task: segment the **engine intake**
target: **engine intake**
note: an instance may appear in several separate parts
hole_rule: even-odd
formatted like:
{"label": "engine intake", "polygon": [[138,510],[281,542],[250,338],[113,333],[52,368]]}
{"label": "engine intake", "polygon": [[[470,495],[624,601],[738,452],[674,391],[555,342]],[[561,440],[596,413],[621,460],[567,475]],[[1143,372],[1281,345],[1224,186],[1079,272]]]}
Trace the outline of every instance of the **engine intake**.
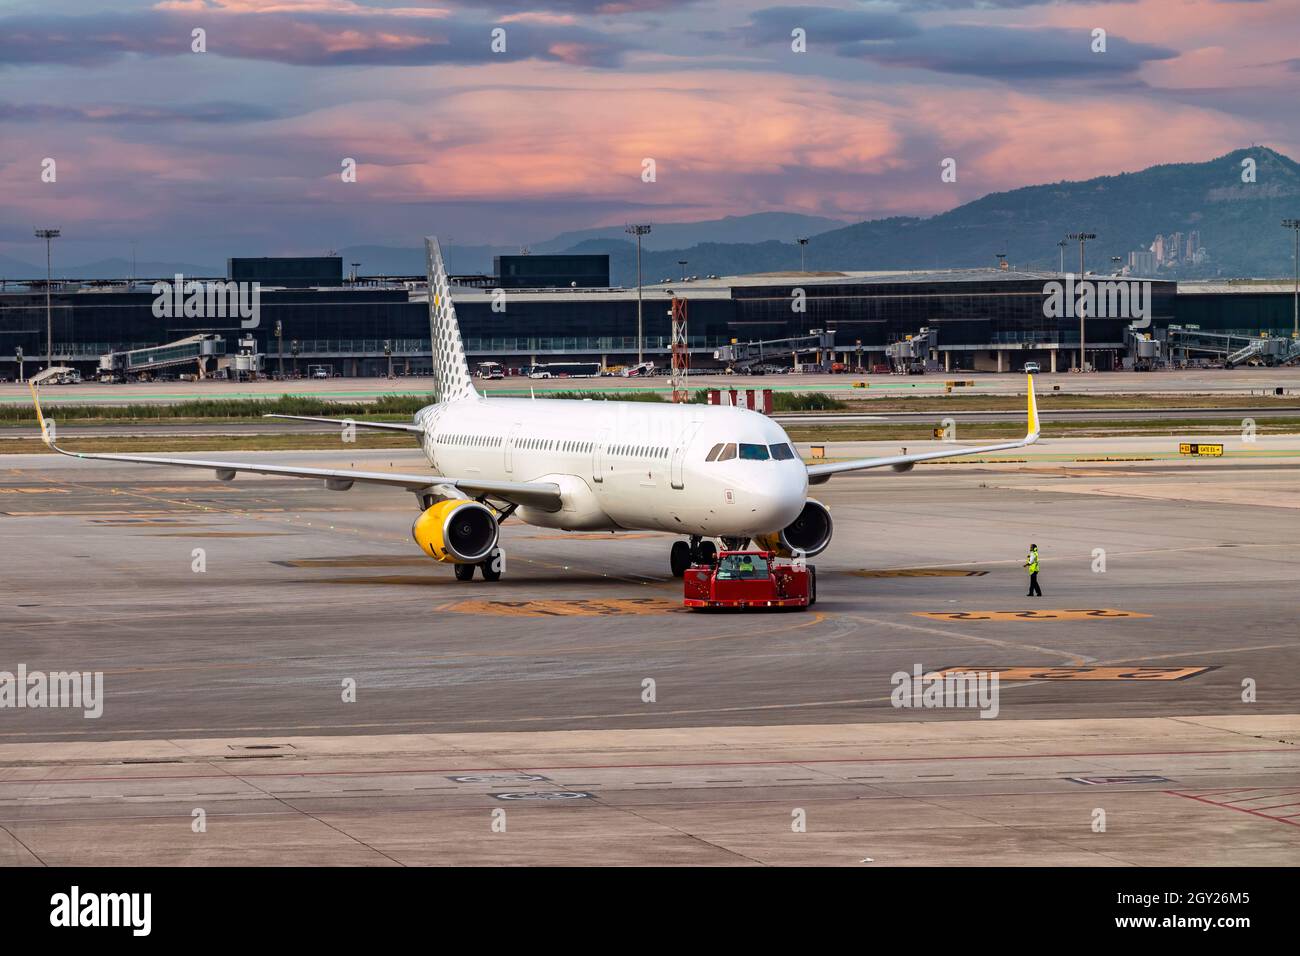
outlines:
{"label": "engine intake", "polygon": [[464,499],[450,499],[436,503],[418,516],[412,526],[412,536],[424,552],[436,561],[460,564],[475,564],[486,560],[498,543],[499,527],[495,511],[480,502]]}
{"label": "engine intake", "polygon": [[792,556],[796,551],[810,557],[819,554],[828,547],[833,535],[833,522],[829,510],[820,502],[810,498],[797,518],[779,532],[756,539],[761,546],[785,556]]}

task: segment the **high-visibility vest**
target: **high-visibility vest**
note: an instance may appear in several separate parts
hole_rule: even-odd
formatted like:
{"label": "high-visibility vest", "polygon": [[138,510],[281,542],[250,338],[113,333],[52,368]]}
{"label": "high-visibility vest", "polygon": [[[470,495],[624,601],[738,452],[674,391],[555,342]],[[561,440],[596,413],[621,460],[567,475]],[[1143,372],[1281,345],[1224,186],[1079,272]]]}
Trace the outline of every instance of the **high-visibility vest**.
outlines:
{"label": "high-visibility vest", "polygon": [[1030,574],[1039,572],[1038,552],[1035,550],[1028,554],[1026,565]]}

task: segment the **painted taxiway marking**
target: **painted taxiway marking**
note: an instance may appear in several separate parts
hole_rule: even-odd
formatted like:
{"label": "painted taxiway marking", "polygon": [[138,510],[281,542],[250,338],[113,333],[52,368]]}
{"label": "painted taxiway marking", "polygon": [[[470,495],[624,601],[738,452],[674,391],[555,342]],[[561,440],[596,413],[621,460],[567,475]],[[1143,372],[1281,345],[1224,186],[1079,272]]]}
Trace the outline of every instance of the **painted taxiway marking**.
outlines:
{"label": "painted taxiway marking", "polygon": [[986,575],[989,571],[952,568],[901,568],[895,569],[870,570],[866,569],[849,571],[853,575],[866,578],[932,577],[961,577]]}
{"label": "painted taxiway marking", "polygon": [[150,532],[142,536],[163,537],[208,538],[245,538],[283,536],[290,536],[296,532],[289,532],[215,531],[193,530],[187,531]]}
{"label": "painted taxiway marking", "polygon": [[1072,680],[1116,681],[1139,680],[1173,681],[1186,679],[1215,669],[1217,665],[1170,667],[1146,666],[1124,667],[1090,666],[1069,667],[1065,666],[1036,667],[998,666],[988,667],[972,665],[959,667],[945,667],[934,672],[941,675],[977,673],[997,673],[1000,680],[1020,681],[1041,680],[1057,681]]}
{"label": "painted taxiway marking", "polygon": [[[1193,800],[1202,803],[1253,815],[1260,818],[1293,826],[1300,826],[1295,814],[1273,814],[1264,811],[1273,809],[1290,808],[1291,804],[1282,804],[1260,807],[1247,807],[1238,804],[1279,796],[1297,793],[1293,790],[1284,790],[1279,794],[1277,788],[1247,788],[1253,794],[1243,799],[1227,801],[1216,799],[1226,793],[1213,791],[1164,791],[1171,795]],[[1235,794],[1242,791],[1228,791]]]}
{"label": "painted taxiway marking", "polygon": [[271,563],[293,568],[372,568],[395,567],[415,567],[427,569],[431,566],[429,559],[421,555],[410,556],[406,555],[378,554],[374,555],[353,555],[330,557],[307,558],[273,561]]}
{"label": "painted taxiway marking", "polygon": [[577,616],[581,617],[660,614],[683,610],[679,603],[655,598],[636,598],[632,599],[507,601],[475,600],[456,602],[448,605],[447,609],[461,613],[506,616],[541,617]]}
{"label": "painted taxiway marking", "polygon": [[1003,611],[913,612],[914,616],[945,621],[1050,621],[1132,618],[1150,618],[1150,614],[1112,609],[1102,608],[1100,609],[1068,609]]}

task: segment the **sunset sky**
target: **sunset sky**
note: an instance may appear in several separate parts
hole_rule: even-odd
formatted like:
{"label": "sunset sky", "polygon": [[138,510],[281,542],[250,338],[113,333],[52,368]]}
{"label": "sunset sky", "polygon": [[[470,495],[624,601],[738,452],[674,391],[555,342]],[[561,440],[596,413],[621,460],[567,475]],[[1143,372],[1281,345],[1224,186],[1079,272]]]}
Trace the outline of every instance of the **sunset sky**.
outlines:
{"label": "sunset sky", "polygon": [[[402,0],[135,0],[98,4],[68,0],[7,0],[0,10],[0,254],[31,262],[44,258],[31,227],[60,226],[59,255],[71,263],[109,256],[172,259],[219,263],[227,256],[311,253],[362,243],[410,246],[432,231],[462,243],[537,241],[568,229],[638,220],[667,222],[767,211],[805,212],[850,220],[942,211],[991,191],[1213,157],[1258,142],[1300,158],[1300,0],[1141,0],[1134,2],[959,0],[781,5],[750,0],[504,0],[490,5]],[[957,159],[957,183],[939,181],[944,157]],[[358,160],[357,183],[339,178],[345,156]],[[45,157],[57,162],[57,183],[40,181]],[[190,51],[195,28],[206,30],[207,53]],[[807,31],[807,53],[790,49],[795,28]],[[644,158],[655,159],[657,182],[641,181]],[[1091,51],[1097,28],[1106,30],[1106,53]],[[505,53],[490,48],[496,27],[505,29]]]}

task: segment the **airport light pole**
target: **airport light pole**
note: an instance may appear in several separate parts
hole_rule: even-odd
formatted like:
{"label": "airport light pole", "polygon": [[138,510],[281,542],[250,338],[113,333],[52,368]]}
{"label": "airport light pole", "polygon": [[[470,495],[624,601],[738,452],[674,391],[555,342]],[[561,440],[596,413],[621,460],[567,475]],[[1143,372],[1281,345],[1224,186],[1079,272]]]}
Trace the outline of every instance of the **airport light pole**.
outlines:
{"label": "airport light pole", "polygon": [[643,349],[644,345],[642,303],[641,237],[651,231],[651,224],[630,224],[625,227],[625,233],[636,235],[637,247],[637,363],[639,367],[643,362]]}
{"label": "airport light pole", "polygon": [[35,237],[46,240],[47,248],[47,273],[46,296],[47,318],[47,369],[53,368],[52,337],[52,317],[51,294],[52,272],[52,253],[51,248],[53,239],[59,238],[61,234],[60,229],[35,229]]}
{"label": "airport light pole", "polygon": [[678,261],[678,263],[681,268],[682,272],[682,281],[685,282],[685,268],[688,263],[688,260],[683,259]]}
{"label": "airport light pole", "polygon": [[1064,252],[1068,243],[1064,238],[1057,243],[1060,251],[1060,265],[1059,272],[1063,274],[1064,272]]}
{"label": "airport light pole", "polygon": [[[1066,238],[1072,241],[1078,241],[1080,250],[1080,282],[1082,282],[1085,274],[1085,250],[1086,242],[1096,238],[1096,234],[1086,232],[1070,233]],[[1086,350],[1085,317],[1082,301],[1080,299],[1079,312],[1080,334],[1080,362],[1079,369],[1081,373],[1086,371]]]}
{"label": "airport light pole", "polygon": [[1294,260],[1295,278],[1293,297],[1293,339],[1300,339],[1300,219],[1291,218],[1282,220],[1282,226],[1293,230],[1295,238]]}
{"label": "airport light pole", "polygon": [[800,237],[796,240],[800,248],[801,265],[800,272],[806,272],[805,255],[806,248],[809,242],[809,237]]}
{"label": "airport light pole", "polygon": [[277,343],[279,363],[279,377],[281,381],[285,381],[284,366],[283,329],[281,320],[276,320],[275,333],[277,339]]}

